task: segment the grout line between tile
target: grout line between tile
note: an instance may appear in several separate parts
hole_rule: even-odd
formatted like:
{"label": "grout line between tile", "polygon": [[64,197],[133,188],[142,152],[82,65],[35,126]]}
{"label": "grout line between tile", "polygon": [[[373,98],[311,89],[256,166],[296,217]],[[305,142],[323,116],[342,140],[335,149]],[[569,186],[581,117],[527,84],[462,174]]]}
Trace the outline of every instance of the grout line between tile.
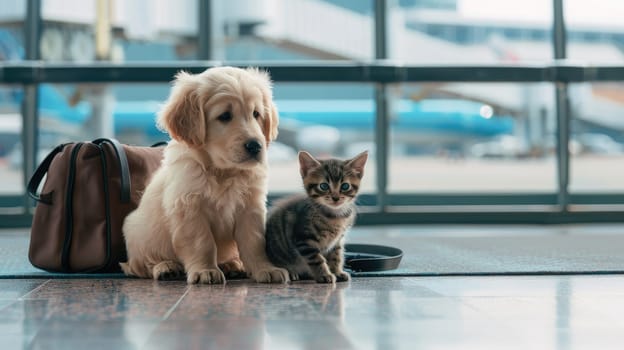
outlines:
{"label": "grout line between tile", "polygon": [[187,287],[184,293],[177,301],[165,314],[162,319],[163,320],[167,320],[173,312],[182,301],[187,294],[188,294],[190,290],[190,286],[187,286]]}
{"label": "grout line between tile", "polygon": [[46,285],[52,280],[50,279],[47,280],[38,286],[22,296],[16,299],[18,300],[22,300],[27,298],[27,296],[37,291],[42,288]]}

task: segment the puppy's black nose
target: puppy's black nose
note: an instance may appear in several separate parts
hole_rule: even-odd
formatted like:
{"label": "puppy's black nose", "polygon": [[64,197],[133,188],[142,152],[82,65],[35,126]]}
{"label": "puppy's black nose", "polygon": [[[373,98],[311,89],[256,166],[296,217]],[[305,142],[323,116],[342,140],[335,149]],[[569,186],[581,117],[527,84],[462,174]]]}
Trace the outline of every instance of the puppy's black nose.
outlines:
{"label": "puppy's black nose", "polygon": [[245,148],[250,155],[254,156],[261,152],[262,146],[258,141],[254,140],[251,140],[245,144]]}

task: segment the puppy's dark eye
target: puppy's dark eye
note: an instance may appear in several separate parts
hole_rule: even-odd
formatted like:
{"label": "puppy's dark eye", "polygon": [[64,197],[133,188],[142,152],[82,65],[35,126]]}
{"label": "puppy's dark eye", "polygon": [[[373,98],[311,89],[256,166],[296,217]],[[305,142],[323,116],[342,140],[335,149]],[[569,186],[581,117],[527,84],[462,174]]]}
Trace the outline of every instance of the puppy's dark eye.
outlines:
{"label": "puppy's dark eye", "polygon": [[318,186],[321,191],[327,191],[329,188],[329,184],[327,183],[320,183]]}
{"label": "puppy's dark eye", "polygon": [[256,111],[253,112],[253,116],[256,120],[257,119],[260,117],[260,113]]}
{"label": "puppy's dark eye", "polygon": [[348,191],[350,188],[350,184],[348,183],[342,183],[340,189],[343,191]]}
{"label": "puppy's dark eye", "polygon": [[230,112],[225,112],[220,115],[219,115],[217,119],[222,122],[228,122],[232,120],[232,116]]}

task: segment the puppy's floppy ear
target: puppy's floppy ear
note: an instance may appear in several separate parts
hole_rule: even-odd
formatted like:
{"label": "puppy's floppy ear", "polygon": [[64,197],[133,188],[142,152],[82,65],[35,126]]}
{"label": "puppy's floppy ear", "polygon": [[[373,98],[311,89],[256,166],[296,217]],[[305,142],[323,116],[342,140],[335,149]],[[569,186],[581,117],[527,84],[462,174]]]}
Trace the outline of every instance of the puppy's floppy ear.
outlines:
{"label": "puppy's floppy ear", "polygon": [[279,119],[277,108],[271,101],[270,103],[270,107],[267,114],[264,119],[263,130],[267,144],[268,145],[272,141],[276,139],[278,135],[278,131]]}
{"label": "puppy's floppy ear", "polygon": [[278,135],[278,131],[279,117],[277,108],[273,102],[272,91],[272,82],[269,74],[267,71],[261,70],[256,67],[248,67],[246,70],[260,86],[263,96],[263,102],[265,106],[264,117],[264,122],[262,125],[262,130],[266,140],[267,146],[272,141],[276,139]]}
{"label": "puppy's floppy ear", "polygon": [[197,91],[198,83],[195,76],[181,70],[176,76],[169,98],[159,113],[157,121],[158,128],[168,132],[173,139],[185,143],[190,146],[198,146],[203,144],[206,134],[206,123],[199,92]]}

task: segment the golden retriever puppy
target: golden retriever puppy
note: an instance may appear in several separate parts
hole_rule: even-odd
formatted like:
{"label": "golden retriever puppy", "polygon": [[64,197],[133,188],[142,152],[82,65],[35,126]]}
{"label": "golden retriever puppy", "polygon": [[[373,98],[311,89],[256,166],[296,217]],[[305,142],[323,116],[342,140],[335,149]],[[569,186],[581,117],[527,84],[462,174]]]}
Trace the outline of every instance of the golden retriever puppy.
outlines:
{"label": "golden retriever puppy", "polygon": [[186,274],[188,283],[225,283],[225,274],[247,273],[258,282],[277,283],[289,282],[287,270],[273,266],[266,257],[264,232],[267,188],[267,146],[277,137],[278,115],[272,100],[271,82],[267,73],[251,68],[218,67],[209,69],[200,74],[194,75],[182,72],[177,75],[170,96],[157,118],[158,125],[169,133],[173,140],[165,147],[163,163],[148,184],[137,209],[128,215],[123,225],[129,262],[120,264],[125,274],[146,278],[165,279]]}

